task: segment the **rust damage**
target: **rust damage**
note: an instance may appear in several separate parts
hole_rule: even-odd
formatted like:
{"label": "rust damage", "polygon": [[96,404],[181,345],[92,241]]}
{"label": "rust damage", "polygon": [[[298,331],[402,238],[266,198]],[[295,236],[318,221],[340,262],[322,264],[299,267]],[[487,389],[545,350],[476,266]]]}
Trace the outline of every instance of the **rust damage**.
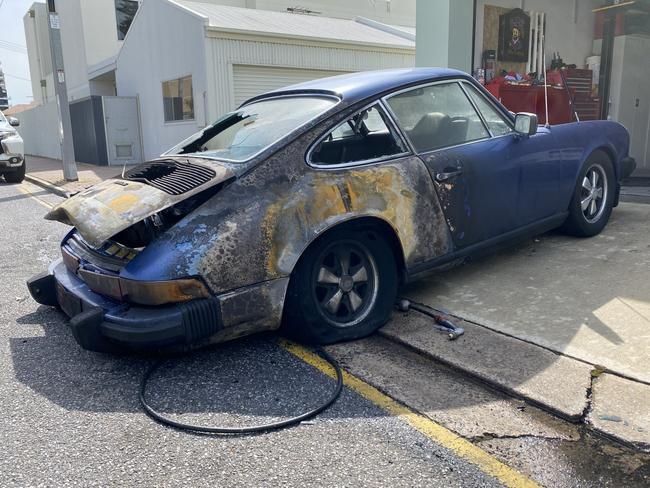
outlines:
{"label": "rust damage", "polygon": [[[177,273],[187,275],[200,274],[216,293],[288,276],[305,248],[317,237],[337,224],[359,217],[373,217],[383,220],[393,228],[402,246],[407,267],[433,259],[451,251],[451,238],[433,184],[426,168],[420,159],[413,156],[387,163],[347,170],[331,171],[313,169],[304,162],[304,154],[317,134],[310,133],[301,137],[224,190],[220,196],[197,210],[171,233],[185,236],[182,246],[186,251],[177,264]],[[215,230],[210,233],[200,233],[200,229],[209,225]]]}
{"label": "rust damage", "polygon": [[393,228],[402,246],[406,263],[413,264],[446,252],[449,247],[449,237],[436,226],[436,214],[430,198],[432,189],[427,185],[417,185],[418,168],[422,164],[415,157],[390,164],[335,173],[313,171],[308,173],[289,195],[268,207],[262,222],[262,229],[268,241],[266,267],[268,276],[284,275],[290,273],[298,258],[313,239],[338,223],[360,217],[373,217],[383,220]]}

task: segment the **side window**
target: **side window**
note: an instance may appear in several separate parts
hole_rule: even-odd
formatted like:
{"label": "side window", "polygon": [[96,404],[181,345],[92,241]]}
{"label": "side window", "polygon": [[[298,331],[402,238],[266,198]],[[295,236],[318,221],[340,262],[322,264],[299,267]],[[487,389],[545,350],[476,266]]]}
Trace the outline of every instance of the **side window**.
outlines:
{"label": "side window", "polygon": [[310,162],[321,165],[333,165],[371,160],[383,157],[400,154],[407,151],[402,141],[393,131],[387,121],[385,114],[377,104],[358,113],[338,126],[316,145],[311,153]]}
{"label": "side window", "polygon": [[459,84],[455,83],[439,84],[414,89],[394,96],[388,99],[388,103],[397,118],[400,125],[417,151],[423,152],[473,141],[488,138],[489,134],[479,116],[462,89]]}
{"label": "side window", "polygon": [[510,125],[500,113],[487,101],[483,95],[479,93],[477,89],[468,83],[464,83],[463,85],[478,108],[493,135],[496,136],[504,135],[513,131]]}

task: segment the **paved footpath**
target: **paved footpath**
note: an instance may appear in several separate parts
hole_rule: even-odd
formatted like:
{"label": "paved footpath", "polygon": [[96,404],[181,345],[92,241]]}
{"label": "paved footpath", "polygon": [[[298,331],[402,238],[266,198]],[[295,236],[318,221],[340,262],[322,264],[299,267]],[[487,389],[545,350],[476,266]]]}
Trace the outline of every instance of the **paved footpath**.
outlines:
{"label": "paved footpath", "polygon": [[414,284],[403,293],[410,298],[438,309],[444,308],[463,321],[469,333],[454,344],[442,344],[432,338],[426,327],[411,321],[400,326],[394,323],[383,331],[389,336],[436,358],[459,367],[516,395],[531,401],[574,421],[584,421],[598,432],[650,452],[650,280],[650,246],[648,230],[650,223],[650,204],[622,203],[614,211],[608,225],[600,235],[587,239],[577,239],[552,232],[529,240],[520,245]]}

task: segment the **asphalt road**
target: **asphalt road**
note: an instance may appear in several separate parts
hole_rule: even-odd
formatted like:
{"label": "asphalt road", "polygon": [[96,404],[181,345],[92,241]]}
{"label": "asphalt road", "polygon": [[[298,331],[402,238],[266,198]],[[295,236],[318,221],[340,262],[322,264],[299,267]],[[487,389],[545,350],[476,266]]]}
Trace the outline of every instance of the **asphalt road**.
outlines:
{"label": "asphalt road", "polygon": [[[140,379],[153,357],[104,355],[85,351],[77,347],[60,312],[34,303],[25,286],[26,279],[45,268],[58,254],[58,244],[67,227],[41,219],[47,208],[61,199],[27,183],[15,187],[0,182],[0,277],[0,486],[204,486],[503,486],[532,486],[511,474],[528,477],[541,485],[557,487],[642,486],[650,485],[650,457],[596,438],[579,428],[474,382],[449,369],[378,336],[327,348],[350,373],[378,389],[374,399],[347,387],[334,407],[310,422],[286,430],[255,436],[217,436],[189,434],[156,424],[141,411],[137,397]],[[164,365],[152,378],[148,394],[153,406],[185,422],[249,425],[283,418],[316,405],[335,385],[329,377],[281,347],[273,335],[263,335],[203,350]],[[416,419],[396,416],[386,405],[391,396],[399,410],[405,405],[421,414]],[[489,471],[500,464],[502,471]],[[456,434],[470,442],[457,441]]]}
{"label": "asphalt road", "polygon": [[[67,227],[42,220],[47,208],[15,186],[0,183],[0,250],[0,447],[0,486],[168,486],[173,485],[256,486],[500,486],[497,481],[396,418],[348,389],[331,409],[307,425],[258,436],[222,437],[187,434],[156,424],[140,410],[137,395],[139,379],[152,358],[103,355],[80,350],[65,325],[64,317],[54,309],[37,305],[28,295],[24,280],[43,269],[57,256],[58,243]],[[333,386],[332,380],[273,343],[272,338],[259,337],[206,350],[161,369],[151,383],[151,401],[159,408],[184,420],[238,425],[262,422],[289,415],[316,404]],[[58,198],[26,183],[22,186],[47,203],[55,203]]]}

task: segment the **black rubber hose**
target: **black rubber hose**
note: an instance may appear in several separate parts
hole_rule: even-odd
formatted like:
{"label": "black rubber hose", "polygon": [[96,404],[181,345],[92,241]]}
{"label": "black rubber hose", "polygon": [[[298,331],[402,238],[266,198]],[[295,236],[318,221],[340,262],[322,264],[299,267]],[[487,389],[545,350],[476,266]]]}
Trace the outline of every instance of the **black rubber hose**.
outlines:
{"label": "black rubber hose", "polygon": [[166,361],[161,359],[155,363],[147,370],[142,378],[140,386],[139,397],[140,403],[147,414],[155,420],[163,424],[182,430],[206,433],[221,434],[250,434],[266,432],[280,429],[288,427],[314,417],[328,408],[336,401],[342,391],[343,383],[343,375],[340,367],[337,361],[324,350],[317,351],[334,369],[336,373],[337,381],[336,387],[332,395],[321,405],[309,411],[291,418],[267,424],[247,427],[230,427],[208,426],[198,425],[180,422],[172,419],[157,411],[147,403],[145,394],[148,381],[153,373]]}

